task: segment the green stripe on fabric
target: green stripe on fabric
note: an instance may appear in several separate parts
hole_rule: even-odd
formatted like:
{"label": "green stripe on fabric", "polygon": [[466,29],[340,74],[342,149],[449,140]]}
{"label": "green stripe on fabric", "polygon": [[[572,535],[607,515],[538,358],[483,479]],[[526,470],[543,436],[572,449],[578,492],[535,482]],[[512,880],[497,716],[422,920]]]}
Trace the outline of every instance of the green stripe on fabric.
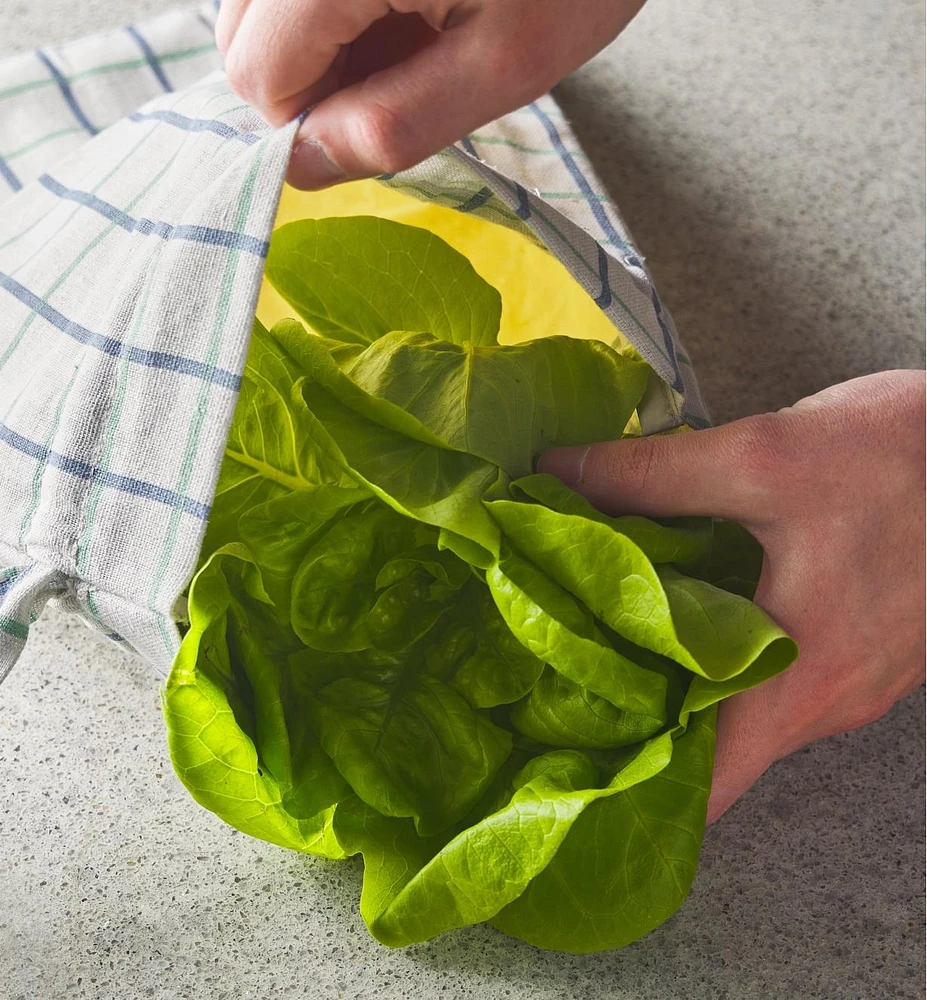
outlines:
{"label": "green stripe on fabric", "polygon": [[[24,537],[30,526],[40,500],[40,490],[45,466],[37,461],[31,484],[30,500],[25,509],[20,525],[18,544],[21,549],[24,545]],[[43,297],[47,299],[70,275],[91,252],[117,227],[111,223],[91,241],[59,276]],[[46,448],[50,446],[59,426],[61,411],[80,368],[75,369],[66,391],[61,394],[49,432],[44,442]],[[129,210],[160,180],[176,159],[177,153],[157,172],[129,203]],[[102,486],[95,482],[91,490],[91,499],[85,512],[85,532],[88,518],[92,519]],[[0,369],[36,315],[34,312],[24,323],[15,341],[0,360]],[[79,574],[83,575],[81,552],[79,543],[77,557],[77,569]],[[130,363],[124,360],[120,375]],[[8,417],[16,400],[10,405],[5,416]],[[105,469],[105,464],[100,462],[98,468]]]}
{"label": "green stripe on fabric", "polygon": [[[199,110],[199,116],[204,117],[210,117],[204,113],[214,102],[226,99],[231,95],[223,91],[218,91],[208,98]],[[252,107],[245,102],[229,106],[223,108],[215,118],[218,122],[222,120],[218,115],[227,115]],[[187,95],[191,92],[187,90]],[[215,86],[214,83],[209,86]]]}
{"label": "green stripe on fabric", "polygon": [[589,196],[585,196],[577,192],[551,191],[538,191],[537,194],[542,198],[548,200],[574,200],[581,204],[585,203],[590,197],[597,201],[606,202],[609,200],[607,195],[593,193]]}
{"label": "green stripe on fabric", "polygon": [[[122,71],[148,67],[146,58],[139,58],[101,65],[65,77],[66,82],[71,83],[96,76]],[[22,93],[41,88],[56,86],[56,81],[50,78],[42,78],[23,83],[0,91],[0,100],[16,96]],[[216,51],[215,45],[211,43],[195,47],[166,53],[158,57],[161,62],[174,62],[196,57],[210,51]]]}
{"label": "green stripe on fabric", "polygon": [[[215,365],[226,324],[240,255],[239,251],[229,250],[219,294],[210,342],[205,361]],[[182,493],[187,489],[195,466],[198,449],[198,442],[207,408],[206,399],[211,387],[204,381],[200,387],[199,396],[188,431],[180,479],[175,488]],[[268,147],[266,142],[253,147],[256,152],[237,201],[238,209],[232,230],[240,233],[248,219],[253,201],[257,175]],[[181,515],[178,508],[172,511],[158,566],[153,576],[147,605],[155,610],[161,584],[165,577],[168,564],[173,556]],[[159,618],[159,629],[166,649],[170,652],[174,646],[174,638],[167,628],[163,618]]]}
{"label": "green stripe on fabric", "polygon": [[[131,363],[126,356],[119,368],[116,383],[116,391],[110,407],[105,430],[103,448],[95,463],[98,469],[108,471],[115,435],[119,422],[125,398]],[[95,524],[95,513],[105,486],[99,481],[95,481],[89,491],[84,514],[84,527],[78,542],[76,566],[79,575],[83,577],[86,572]],[[125,343],[128,348],[134,345],[142,324],[156,269],[148,267],[140,305],[136,310],[131,329]],[[130,212],[135,206],[175,163],[181,151],[179,147],[173,155],[127,206]],[[108,228],[107,233],[115,229],[115,224]]]}
{"label": "green stripe on fabric", "polygon": [[12,617],[5,615],[0,615],[0,632],[4,633],[22,641],[26,640],[28,636],[28,627]]}
{"label": "green stripe on fabric", "polygon": [[98,624],[105,629],[107,626],[102,622],[98,606],[96,601],[95,592],[92,588],[88,588],[85,595],[85,602],[87,609]]}
{"label": "green stripe on fabric", "polygon": [[42,136],[34,140],[25,146],[8,153],[3,154],[4,158],[9,161],[25,154],[55,139],[76,133],[85,134],[85,129],[76,127],[70,127],[57,130]]}
{"label": "green stripe on fabric", "polygon": [[[116,173],[120,170],[128,158],[150,138],[152,133],[150,131],[142,134],[136,143],[122,159],[117,162],[109,172],[91,189],[91,193],[97,193],[103,185]],[[70,222],[73,217],[82,209],[80,205],[76,205],[57,231],[29,257],[24,261],[19,262],[19,268],[31,261],[34,257],[43,252],[49,244]],[[25,228],[0,244],[0,251],[13,244],[31,232],[38,220],[34,219],[25,225]],[[176,98],[174,106],[180,102],[180,98]]]}
{"label": "green stripe on fabric", "polygon": [[[527,146],[505,137],[477,134],[470,134],[470,139],[474,142],[483,144],[504,146],[528,154],[543,154],[559,156],[559,151],[549,147],[544,148]],[[570,154],[575,157],[588,158],[582,150],[571,150]]]}
{"label": "green stripe on fabric", "polygon": [[[41,296],[45,300],[58,289],[88,254],[116,227],[111,223],[107,228],[98,234],[88,245],[83,248],[77,256],[56,279]],[[11,357],[15,352],[29,328],[40,315],[35,311],[31,311],[20,327],[16,334],[0,357],[0,372],[4,368]],[[19,397],[10,400],[4,415],[4,420],[8,418]],[[40,250],[46,246],[61,232],[60,228],[43,246]],[[64,225],[67,225],[77,212],[73,210]],[[24,382],[23,388],[28,388],[28,382]]]}
{"label": "green stripe on fabric", "polygon": [[[453,192],[438,188],[426,188],[403,179],[399,180],[391,178],[386,184],[396,190],[404,190],[413,192],[429,202],[440,202],[446,207],[457,209],[473,197],[472,190],[464,194],[457,192]],[[488,202],[479,209],[488,209],[495,214],[512,219],[521,227],[527,228],[514,212],[511,212],[505,203],[498,200],[494,203]],[[474,210],[473,214],[479,215],[484,213],[479,210]]]}
{"label": "green stripe on fabric", "polygon": [[161,613],[155,612],[158,631],[163,644],[165,648],[169,653],[173,654],[176,644],[176,638],[177,632],[173,620],[169,619]]}
{"label": "green stripe on fabric", "polygon": [[[42,461],[36,461],[30,487],[30,499],[24,511],[20,524],[17,544],[20,549],[25,549],[24,538],[30,527],[39,503],[41,490],[41,483],[47,467]],[[79,364],[74,367],[66,388],[59,396],[52,421],[42,445],[50,451],[60,423],[61,414],[80,369]]]}
{"label": "green stripe on fabric", "polygon": [[[567,247],[571,250],[577,261],[581,263],[592,277],[593,276],[598,281],[599,277],[597,268],[593,267],[581,251],[580,252],[555,224],[540,210],[535,205],[531,205],[531,216],[541,219],[549,229],[553,231]],[[512,193],[513,197],[517,197],[516,193],[513,189]]]}

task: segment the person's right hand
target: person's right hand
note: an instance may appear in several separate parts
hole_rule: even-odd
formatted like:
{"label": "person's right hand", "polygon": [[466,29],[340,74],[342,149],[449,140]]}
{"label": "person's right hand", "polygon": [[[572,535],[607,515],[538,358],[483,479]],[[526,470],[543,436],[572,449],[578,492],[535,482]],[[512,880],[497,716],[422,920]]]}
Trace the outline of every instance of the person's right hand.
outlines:
{"label": "person's right hand", "polygon": [[272,125],[281,126],[316,104],[300,129],[287,179],[304,190],[408,168],[488,122],[537,98],[611,42],[644,4],[642,0],[311,0],[224,0],[217,24],[217,40],[232,87]]}

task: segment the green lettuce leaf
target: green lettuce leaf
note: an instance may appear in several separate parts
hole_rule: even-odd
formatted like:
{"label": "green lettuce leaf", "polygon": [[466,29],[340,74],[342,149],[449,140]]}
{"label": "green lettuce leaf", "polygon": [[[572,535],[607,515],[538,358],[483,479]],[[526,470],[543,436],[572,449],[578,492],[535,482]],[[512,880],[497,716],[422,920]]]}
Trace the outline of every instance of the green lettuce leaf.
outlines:
{"label": "green lettuce leaf", "polygon": [[425,837],[444,831],[468,813],[483,794],[511,750],[511,735],[480,713],[475,712],[462,696],[434,677],[418,674],[414,660],[402,657],[392,670],[358,670],[324,686],[317,695],[315,714],[322,747],[360,798],[383,815],[413,818],[417,831]]}
{"label": "green lettuce leaf", "polygon": [[257,323],[201,560],[189,592],[190,623],[163,695],[169,745],[176,772],[197,800],[240,830],[288,848],[332,858],[364,856],[361,913],[376,939],[398,947],[482,920],[538,946],[580,953],[624,945],[655,927],[683,903],[696,869],[711,782],[717,702],[785,670],[796,654],[795,644],[750,600],[763,554],[743,528],[709,520],[604,516],[554,478],[531,473],[538,454],[550,447],[607,440],[635,431],[636,411],[652,374],[640,359],[596,342],[556,337],[511,347],[497,345],[500,298],[462,257],[427,231],[360,217],[293,224],[275,233],[268,265],[269,279],[312,329],[290,319],[268,330]]}
{"label": "green lettuce leaf", "polygon": [[559,480],[545,473],[522,477],[511,484],[511,494],[515,499],[536,501],[560,513],[582,517],[608,526],[631,540],[653,564],[671,563],[687,568],[700,566],[710,559],[714,548],[713,525],[708,518],[674,518],[671,523],[665,524],[640,516],[630,515],[611,517],[598,511],[582,496],[567,487]]}
{"label": "green lettuce leaf", "polygon": [[[553,337],[504,348],[437,341],[429,334],[388,333],[345,366],[345,373],[366,392],[415,417],[449,448],[479,456],[514,477],[530,475],[536,458],[556,441],[559,446],[594,441],[626,425],[646,387],[648,368],[643,362],[626,359],[601,343]],[[587,392],[603,402],[597,409],[584,404]]]}
{"label": "green lettuce leaf", "polygon": [[[197,801],[243,832],[282,846],[335,858],[346,856],[332,834],[333,806],[350,791],[309,726],[305,688],[292,682],[284,666],[289,653],[300,646],[294,635],[281,628],[271,614],[256,571],[246,547],[233,544],[216,551],[201,568],[190,589],[191,624],[162,696],[170,752],[177,774]],[[249,589],[264,599],[249,600]]]}
{"label": "green lettuce leaf", "polygon": [[598,797],[576,820],[553,859],[516,899],[492,919],[494,926],[539,947],[582,953],[623,947],[666,920],[685,900],[694,878],[703,833],[714,755],[715,712],[709,709],[692,717],[686,731],[672,743],[672,754],[665,766],[620,794]]}
{"label": "green lettuce leaf", "polygon": [[[356,485],[346,475],[336,456],[325,449],[329,442],[317,431],[315,418],[299,399],[294,385],[302,373],[297,363],[278,347],[279,342],[256,319],[234,420],[229,435],[203,548],[203,559],[223,545],[240,539],[239,519],[251,510],[274,499],[288,500],[293,491],[324,483]],[[277,328],[277,335],[283,337],[294,326],[304,336],[301,324],[285,320]]]}
{"label": "green lettuce leaf", "polygon": [[508,501],[491,501],[487,505],[510,541],[535,564],[542,565],[551,578],[581,601],[598,619],[635,644],[665,656],[712,683],[735,679],[735,686],[742,688],[745,676],[754,684],[785,668],[797,655],[795,644],[753,603],[698,579],[686,577],[671,567],[656,567],[630,538],[609,525],[541,507]]}
{"label": "green lettuce leaf", "polygon": [[284,225],[274,233],[265,276],[317,333],[350,342],[370,343],[394,330],[425,331],[442,340],[455,343],[495,344],[502,305],[498,292],[478,275],[466,258],[429,231],[378,218],[357,216],[346,223],[343,219],[308,220]]}

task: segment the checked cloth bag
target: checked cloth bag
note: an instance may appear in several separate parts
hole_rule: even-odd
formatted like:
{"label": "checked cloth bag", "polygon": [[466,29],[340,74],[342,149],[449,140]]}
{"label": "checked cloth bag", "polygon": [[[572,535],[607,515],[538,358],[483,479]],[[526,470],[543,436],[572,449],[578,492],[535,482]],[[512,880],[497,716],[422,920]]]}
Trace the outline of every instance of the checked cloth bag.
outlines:
{"label": "checked cloth bag", "polygon": [[[165,14],[154,21],[0,61],[0,568],[0,681],[13,666],[36,616],[51,599],[166,673],[179,646],[176,619],[197,560],[239,387],[268,247],[296,124],[274,132],[229,89],[213,39],[215,7],[211,4]],[[555,100],[548,96],[485,127],[417,167],[380,181],[415,196],[510,227],[554,254],[662,379],[639,413],[644,431],[708,423],[692,370],[625,225],[583,156]]]}

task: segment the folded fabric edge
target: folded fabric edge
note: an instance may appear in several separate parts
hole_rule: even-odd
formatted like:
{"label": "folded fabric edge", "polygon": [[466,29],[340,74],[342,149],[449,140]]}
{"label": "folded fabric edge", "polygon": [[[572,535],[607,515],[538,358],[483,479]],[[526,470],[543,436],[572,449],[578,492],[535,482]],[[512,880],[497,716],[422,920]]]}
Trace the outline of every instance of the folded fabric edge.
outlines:
{"label": "folded fabric edge", "polygon": [[90,628],[126,652],[136,655],[154,665],[162,676],[166,677],[180,644],[181,634],[172,616],[139,607],[126,599],[93,587],[89,583],[71,578],[61,571],[37,561],[26,561],[7,546],[0,544],[0,685],[6,679],[24,649],[31,629],[47,605],[52,604],[78,617]]}

